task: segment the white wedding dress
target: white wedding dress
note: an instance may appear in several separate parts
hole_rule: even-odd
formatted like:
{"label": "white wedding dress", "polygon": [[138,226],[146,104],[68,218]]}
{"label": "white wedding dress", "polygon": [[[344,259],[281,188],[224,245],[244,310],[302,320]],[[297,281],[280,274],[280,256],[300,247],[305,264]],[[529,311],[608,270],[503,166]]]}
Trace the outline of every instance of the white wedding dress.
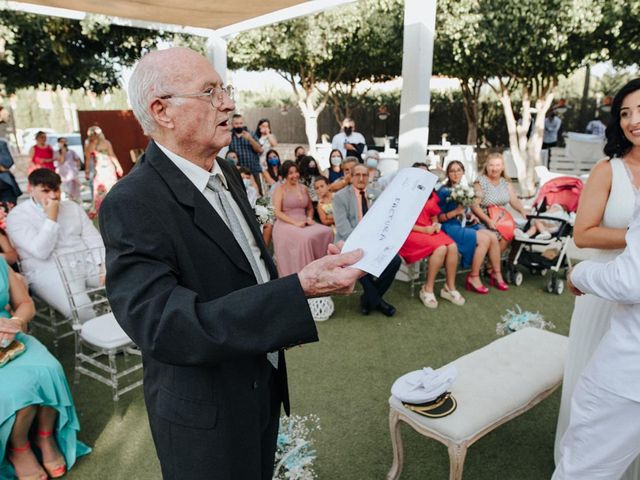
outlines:
{"label": "white wedding dress", "polygon": [[[587,294],[576,298],[570,326],[569,343],[563,381],[561,402],[555,440],[555,459],[557,464],[559,457],[559,449],[560,441],[568,426],[571,399],[576,382],[610,324],[610,317],[615,304],[590,294]],[[631,180],[631,176],[621,159],[615,158],[610,161],[612,169],[612,183],[601,225],[610,228],[628,228],[633,213],[636,190]],[[610,261],[620,254],[622,250],[591,249],[593,255],[588,259],[600,262]],[[640,460],[636,459],[630,466],[622,479],[626,480],[640,480]]]}

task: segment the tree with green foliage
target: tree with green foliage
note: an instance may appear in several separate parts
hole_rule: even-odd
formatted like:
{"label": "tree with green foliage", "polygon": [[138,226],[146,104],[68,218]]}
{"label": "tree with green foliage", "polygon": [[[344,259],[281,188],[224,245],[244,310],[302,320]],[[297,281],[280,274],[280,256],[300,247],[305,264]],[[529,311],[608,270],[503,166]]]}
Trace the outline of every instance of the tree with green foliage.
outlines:
{"label": "tree with green foliage", "polygon": [[478,0],[439,0],[437,4],[436,29],[433,69],[434,74],[449,76],[459,80],[463,98],[464,110],[467,123],[467,144],[476,146],[478,139],[479,99],[482,87],[493,73],[487,60],[488,52],[483,48],[485,32],[474,27],[480,23],[482,14]]}
{"label": "tree with green foliage", "polygon": [[[604,0],[531,0],[524,2],[517,0],[483,0],[478,2],[482,15],[478,28],[486,33],[483,37],[483,49],[490,67],[497,79],[490,84],[503,107],[509,136],[509,142],[520,185],[524,194],[532,194],[534,190],[535,168],[540,162],[545,116],[552,105],[559,75],[568,75],[583,65],[598,48],[599,40],[597,33],[603,18]],[[518,100],[521,106],[519,120],[514,113],[514,100]],[[533,124],[531,134],[526,135]]]}
{"label": "tree with green foliage", "polygon": [[[350,47],[348,51],[350,57],[341,61],[348,67],[344,72],[340,80],[330,92],[329,99],[337,125],[341,125],[344,118],[352,116],[352,111],[360,105],[371,90],[372,82],[383,82],[391,80],[401,75],[402,69],[403,34],[404,1],[400,0],[386,0],[366,3],[361,10],[362,27],[356,31],[350,43]],[[367,82],[369,87],[363,88],[363,82]]]}
{"label": "tree with green foliage", "polygon": [[160,32],[144,29],[112,25],[104,17],[92,16],[83,21],[25,13],[0,8],[0,82],[5,94],[10,94],[21,88],[36,87],[66,88],[73,89],[81,88],[98,93],[104,92],[118,85],[122,68],[132,65],[142,54],[173,36]]}
{"label": "tree with green foliage", "polygon": [[[524,2],[517,0],[439,0],[434,70],[460,79],[470,133],[468,139],[471,144],[474,136],[472,132],[477,119],[477,102],[483,83],[490,85],[502,105],[509,135],[509,142],[522,191],[526,194],[533,193],[535,176],[534,169],[540,162],[545,115],[552,105],[559,76],[571,74],[599,51],[602,41],[601,26],[604,18],[605,0],[531,0]],[[515,113],[516,104],[520,107],[519,114]]]}
{"label": "tree with green foliage", "polygon": [[620,67],[633,66],[640,66],[640,0],[610,0],[605,4],[604,13],[604,19],[599,37],[603,39],[605,59],[611,60],[613,64]]}
{"label": "tree with green foliage", "polygon": [[240,34],[230,41],[228,47],[229,67],[257,71],[273,69],[289,82],[305,119],[305,128],[310,148],[314,151],[318,136],[317,118],[329,101],[331,94],[339,89],[338,85],[354,85],[361,80],[385,80],[398,75],[401,69],[401,39],[398,47],[397,35],[389,35],[391,29],[397,28],[397,15],[389,16],[389,12],[398,12],[402,0],[364,0],[360,2],[336,8],[317,14],[299,18],[264,27]]}

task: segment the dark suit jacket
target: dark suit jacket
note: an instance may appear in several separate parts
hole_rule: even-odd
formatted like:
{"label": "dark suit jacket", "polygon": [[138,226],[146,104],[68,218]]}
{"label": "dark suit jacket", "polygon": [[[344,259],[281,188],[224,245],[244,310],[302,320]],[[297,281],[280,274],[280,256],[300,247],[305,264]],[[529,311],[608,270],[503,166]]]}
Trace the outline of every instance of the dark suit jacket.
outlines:
{"label": "dark suit jacket", "polygon": [[[224,428],[232,431],[217,432],[222,442],[230,436],[259,436],[246,425],[239,429],[232,420],[243,418],[258,408],[255,395],[272,367],[266,359],[266,353],[299,344],[317,341],[317,332],[297,275],[277,279],[276,269],[264,245],[255,216],[248,202],[240,176],[227,162],[218,161],[227,179],[229,188],[250,226],[273,280],[258,286],[249,263],[230,231],[203,195],[152,141],[133,171],[115,185],[103,202],[100,212],[100,225],[107,251],[107,292],[116,319],[143,352],[145,398],[155,438],[165,432],[154,430],[154,419],[159,417],[165,425],[179,425],[194,429],[215,429],[218,418],[225,418]],[[289,408],[284,355],[281,350],[278,372],[279,394],[287,412]],[[194,430],[194,437],[181,440],[196,444],[202,440]],[[222,444],[209,446],[212,450],[224,448]]]}

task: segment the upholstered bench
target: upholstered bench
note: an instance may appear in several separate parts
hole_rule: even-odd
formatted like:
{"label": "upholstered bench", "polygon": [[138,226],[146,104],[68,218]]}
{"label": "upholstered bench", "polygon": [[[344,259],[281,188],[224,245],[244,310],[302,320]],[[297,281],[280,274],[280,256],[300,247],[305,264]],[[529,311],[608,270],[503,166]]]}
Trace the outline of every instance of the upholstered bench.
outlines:
{"label": "upholstered bench", "polygon": [[536,328],[526,328],[499,339],[452,362],[457,367],[458,375],[450,390],[457,401],[457,408],[451,415],[441,418],[427,418],[405,408],[401,401],[392,396],[389,400],[390,408],[389,420],[393,451],[393,463],[387,479],[397,479],[401,473],[403,462],[403,449],[400,431],[400,421],[405,422],[422,435],[439,441],[447,446],[450,459],[450,480],[461,480],[467,448],[476,441],[499,426],[527,411],[547,397],[561,384],[568,341],[567,337]]}

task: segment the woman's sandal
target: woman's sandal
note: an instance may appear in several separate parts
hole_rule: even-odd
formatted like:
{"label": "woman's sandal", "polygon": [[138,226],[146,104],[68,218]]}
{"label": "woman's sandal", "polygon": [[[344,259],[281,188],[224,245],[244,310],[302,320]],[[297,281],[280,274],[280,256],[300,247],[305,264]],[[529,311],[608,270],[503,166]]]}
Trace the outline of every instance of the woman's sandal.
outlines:
{"label": "woman's sandal", "polygon": [[472,277],[473,278],[480,278],[480,275],[474,275],[468,274],[466,278],[465,284],[466,290],[475,292],[479,294],[487,294],[489,293],[489,289],[485,286],[481,284],[481,286],[477,287],[471,282]]}
{"label": "woman's sandal", "polygon": [[[48,462],[43,462],[43,466],[50,478],[55,479],[60,478],[65,475],[67,469],[64,457],[61,454],[52,461]],[[50,437],[55,433],[52,431],[38,431],[36,435],[40,438],[46,438]]]}
{"label": "woman's sandal", "polygon": [[[8,450],[9,452],[8,456],[11,463],[11,459],[10,457],[16,454],[23,454],[27,452],[31,451],[31,445],[28,441],[23,447],[10,447]],[[18,480],[47,480],[48,478],[46,473],[42,472],[42,473],[33,474],[21,476],[17,476]]]}
{"label": "woman's sandal", "polygon": [[445,299],[456,305],[461,306],[465,304],[465,300],[463,296],[455,289],[451,290],[446,286],[440,291],[440,296]]}
{"label": "woman's sandal", "polygon": [[419,297],[425,307],[434,309],[438,307],[438,302],[433,292],[427,292],[422,289],[421,289],[419,293]]}
{"label": "woman's sandal", "polygon": [[502,282],[498,282],[497,277],[496,279],[495,273],[492,272],[490,275],[490,285],[496,287],[498,290],[505,291],[509,290],[509,286],[503,281]]}

